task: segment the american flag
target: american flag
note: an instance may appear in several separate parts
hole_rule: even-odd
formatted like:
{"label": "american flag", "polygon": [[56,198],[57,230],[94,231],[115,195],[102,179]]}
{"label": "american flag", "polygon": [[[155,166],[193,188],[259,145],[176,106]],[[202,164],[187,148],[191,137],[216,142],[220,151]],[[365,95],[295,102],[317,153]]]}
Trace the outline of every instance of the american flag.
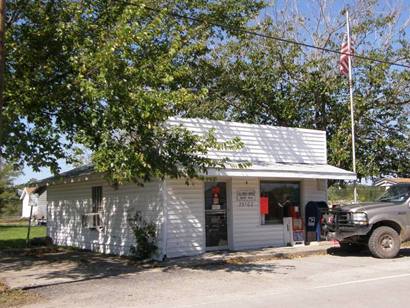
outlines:
{"label": "american flag", "polygon": [[352,40],[350,42],[350,52],[349,52],[347,35],[345,35],[344,38],[341,49],[342,54],[340,56],[339,69],[341,74],[346,76],[346,74],[347,76],[349,71],[348,62],[348,58],[349,56],[347,54],[353,55],[354,54],[354,50]]}

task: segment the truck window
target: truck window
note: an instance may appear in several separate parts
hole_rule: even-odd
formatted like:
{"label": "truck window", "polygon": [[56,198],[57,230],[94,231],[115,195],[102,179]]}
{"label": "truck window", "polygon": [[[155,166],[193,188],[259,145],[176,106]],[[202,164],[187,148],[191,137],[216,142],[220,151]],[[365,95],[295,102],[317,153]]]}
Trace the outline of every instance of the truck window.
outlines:
{"label": "truck window", "polygon": [[402,202],[410,198],[410,185],[406,185],[404,186],[393,186],[388,189],[378,200],[378,201],[385,202]]}

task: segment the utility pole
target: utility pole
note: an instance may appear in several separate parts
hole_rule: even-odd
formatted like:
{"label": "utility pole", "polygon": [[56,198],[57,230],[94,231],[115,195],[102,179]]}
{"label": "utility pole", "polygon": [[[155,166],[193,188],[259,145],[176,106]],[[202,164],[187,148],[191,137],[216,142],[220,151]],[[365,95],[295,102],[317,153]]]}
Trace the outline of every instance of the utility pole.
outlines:
{"label": "utility pole", "polygon": [[4,102],[4,98],[5,68],[5,30],[6,8],[6,0],[0,0],[0,139],[1,137],[1,132],[3,127],[3,123],[2,119]]}

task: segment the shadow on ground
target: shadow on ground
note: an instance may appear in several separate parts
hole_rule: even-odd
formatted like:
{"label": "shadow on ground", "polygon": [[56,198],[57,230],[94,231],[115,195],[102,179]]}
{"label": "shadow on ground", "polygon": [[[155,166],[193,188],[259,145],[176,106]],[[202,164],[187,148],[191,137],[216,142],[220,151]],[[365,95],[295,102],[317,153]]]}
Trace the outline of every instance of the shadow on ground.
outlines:
{"label": "shadow on ground", "polygon": [[276,264],[276,262],[266,262],[262,263],[250,262],[246,262],[240,259],[227,261],[222,260],[201,262],[178,261],[164,262],[139,262],[128,258],[122,257],[105,255],[84,251],[59,251],[55,248],[56,252],[39,252],[34,255],[27,255],[27,251],[24,253],[5,254],[0,252],[0,273],[5,273],[7,279],[19,279],[19,283],[25,283],[19,288],[26,289],[32,289],[46,286],[66,284],[99,279],[118,277],[129,274],[133,274],[153,269],[166,272],[170,272],[182,269],[251,273],[271,273],[285,275],[289,270],[293,270],[294,266],[287,266]]}
{"label": "shadow on ground", "polygon": [[[262,262],[250,262],[240,258],[205,260],[198,259],[193,261],[188,258],[166,262],[138,262],[128,258],[122,257],[105,255],[86,251],[68,250],[56,248],[43,250],[27,251],[8,253],[0,252],[0,278],[14,279],[19,287],[25,289],[30,289],[53,285],[59,285],[108,278],[113,278],[155,269],[159,271],[170,272],[185,269],[190,270],[235,272],[246,273],[287,275],[291,271],[295,270],[295,267],[273,260]],[[356,253],[348,253],[339,248],[329,248],[328,254],[337,256],[350,257],[372,257],[367,249]],[[410,257],[410,247],[401,249],[399,257]]]}
{"label": "shadow on ground", "polygon": [[[328,255],[332,255],[344,257],[372,257],[371,253],[370,252],[367,248],[363,248],[361,251],[353,252],[348,252],[340,248],[336,247],[332,247],[327,250]],[[410,257],[410,248],[405,247],[407,248],[402,248],[399,253],[398,258],[406,257]]]}

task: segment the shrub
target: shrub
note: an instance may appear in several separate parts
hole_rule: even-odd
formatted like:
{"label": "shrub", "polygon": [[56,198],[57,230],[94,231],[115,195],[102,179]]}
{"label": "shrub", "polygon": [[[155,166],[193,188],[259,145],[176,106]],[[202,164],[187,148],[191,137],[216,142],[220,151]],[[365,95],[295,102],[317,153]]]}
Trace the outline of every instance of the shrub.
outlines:
{"label": "shrub", "polygon": [[130,252],[135,258],[140,259],[148,259],[152,257],[156,252],[158,248],[156,244],[156,226],[154,223],[145,221],[142,216],[141,212],[137,211],[133,217],[129,220],[129,224],[132,230],[135,237],[136,242],[136,246],[130,246]]}

